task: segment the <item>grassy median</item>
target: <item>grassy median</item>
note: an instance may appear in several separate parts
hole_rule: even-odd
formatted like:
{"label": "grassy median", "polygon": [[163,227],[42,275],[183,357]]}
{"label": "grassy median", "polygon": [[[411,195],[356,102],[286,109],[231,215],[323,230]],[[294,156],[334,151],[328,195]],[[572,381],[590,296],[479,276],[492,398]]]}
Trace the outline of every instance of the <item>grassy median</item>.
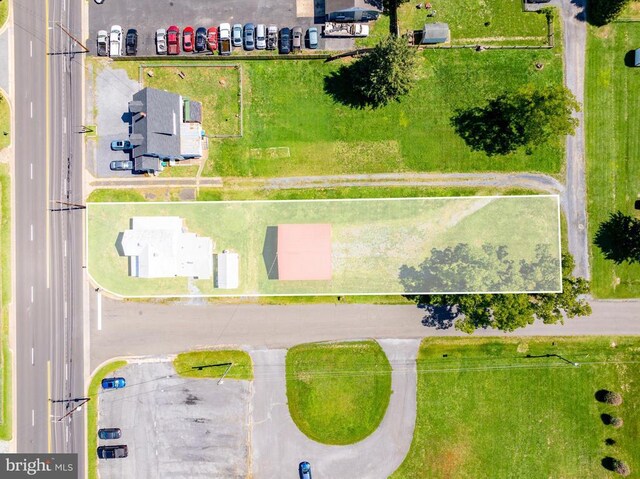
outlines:
{"label": "grassy median", "polygon": [[[10,136],[11,118],[11,114],[8,100],[4,96],[0,94],[0,150],[9,146],[11,138]],[[2,6],[6,2],[0,2],[0,15],[1,17],[1,12]],[[2,24],[2,21],[0,17],[0,24]]]}
{"label": "grassy median", "polygon": [[321,443],[341,445],[358,442],[373,433],[381,422],[389,403],[391,391],[391,366],[382,348],[374,341],[358,341],[354,342],[305,344],[290,348],[286,358],[286,376],[288,405],[291,417],[302,432],[312,439]]}
{"label": "grassy median", "polygon": [[185,377],[204,378],[221,378],[231,362],[231,365],[224,379],[249,380],[253,380],[253,366],[251,358],[247,352],[238,350],[209,350],[207,351],[196,351],[178,354],[173,362],[173,366],[178,374]]}

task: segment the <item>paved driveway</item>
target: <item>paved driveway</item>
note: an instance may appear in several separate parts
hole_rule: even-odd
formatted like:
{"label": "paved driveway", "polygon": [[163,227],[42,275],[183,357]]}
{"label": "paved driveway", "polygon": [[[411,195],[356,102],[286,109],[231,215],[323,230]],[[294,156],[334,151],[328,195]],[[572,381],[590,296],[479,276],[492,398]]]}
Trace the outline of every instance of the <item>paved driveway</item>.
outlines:
{"label": "paved driveway", "polygon": [[249,409],[251,386],[249,382],[228,380],[219,386],[215,380],[189,379],[176,376],[170,361],[130,364],[115,373],[127,379],[126,389],[101,392],[99,398],[99,427],[119,427],[122,431],[121,439],[110,441],[99,441],[100,444],[128,444],[129,456],[124,459],[99,461],[100,479],[146,478],[150,479],[245,478],[248,473]]}

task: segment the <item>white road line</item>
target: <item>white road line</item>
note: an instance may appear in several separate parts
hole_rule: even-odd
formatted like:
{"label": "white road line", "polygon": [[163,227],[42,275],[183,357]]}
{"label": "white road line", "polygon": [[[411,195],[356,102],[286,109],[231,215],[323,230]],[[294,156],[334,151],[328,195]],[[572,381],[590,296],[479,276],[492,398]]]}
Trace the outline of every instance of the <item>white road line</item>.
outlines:
{"label": "white road line", "polygon": [[66,11],[66,2],[67,1],[63,0],[62,5],[62,10],[65,11]]}
{"label": "white road line", "polygon": [[32,427],[36,426],[35,425],[35,410],[32,409]]}
{"label": "white road line", "polygon": [[34,231],[33,224],[31,224],[30,227],[30,240],[33,241],[34,239]]}
{"label": "white road line", "polygon": [[67,69],[67,67],[66,60],[65,62],[63,58],[63,73],[66,73]]}
{"label": "white road line", "polygon": [[63,117],[63,134],[66,134],[67,125],[67,121],[66,117]]}
{"label": "white road line", "polygon": [[68,363],[65,363],[65,381],[68,381]]}
{"label": "white road line", "polygon": [[33,104],[34,103],[30,102],[30,117],[33,118]]}
{"label": "white road line", "polygon": [[65,238],[64,243],[64,257],[67,257],[67,241]]}
{"label": "white road line", "polygon": [[69,429],[68,424],[65,424],[65,428],[66,442],[67,443],[69,442],[69,438],[70,434],[69,433]]}
{"label": "white road line", "polygon": [[31,286],[31,303],[35,302],[34,301],[34,288],[35,287]]}
{"label": "white road line", "polygon": [[30,179],[33,180],[33,165],[31,162],[30,167]]}
{"label": "white road line", "polygon": [[65,299],[64,304],[64,319],[67,319],[67,303]]}
{"label": "white road line", "polygon": [[30,43],[30,56],[33,57],[33,45],[31,40]]}
{"label": "white road line", "polygon": [[34,355],[34,349],[32,346],[31,351],[31,364],[33,365],[35,364]]}
{"label": "white road line", "polygon": [[102,299],[101,293],[98,292],[97,295],[97,329],[100,330],[102,329],[102,312],[101,297]]}

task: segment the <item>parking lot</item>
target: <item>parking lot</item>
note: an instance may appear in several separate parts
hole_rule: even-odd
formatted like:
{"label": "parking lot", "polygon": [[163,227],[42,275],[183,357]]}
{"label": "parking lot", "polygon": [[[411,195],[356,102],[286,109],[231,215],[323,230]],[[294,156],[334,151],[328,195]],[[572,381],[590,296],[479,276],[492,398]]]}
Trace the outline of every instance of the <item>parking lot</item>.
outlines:
{"label": "parking lot", "polygon": [[250,382],[227,380],[219,386],[215,380],[182,378],[177,376],[171,362],[143,362],[125,366],[114,374],[126,378],[126,388],[100,392],[98,428],[118,427],[123,432],[120,440],[99,440],[99,445],[124,444],[128,445],[128,458],[99,460],[100,479],[145,478],[153,479],[236,478],[245,478],[248,473],[248,461]]}
{"label": "parking lot", "polygon": [[[86,44],[95,55],[97,31],[102,30],[109,31],[112,25],[120,25],[124,30],[125,36],[128,29],[135,28],[138,32],[138,56],[155,55],[155,31],[160,28],[166,29],[171,25],[177,25],[181,31],[187,26],[200,27],[219,26],[223,22],[232,23],[276,24],[279,28],[300,25],[305,31],[310,26],[324,22],[324,0],[230,0],[223,2],[212,2],[208,0],[142,0],[131,2],[120,0],[105,0],[103,4],[97,4],[91,0],[89,8],[89,30],[90,36]],[[353,39],[333,39],[326,41],[320,37],[319,49],[342,49],[346,45],[353,45]]]}

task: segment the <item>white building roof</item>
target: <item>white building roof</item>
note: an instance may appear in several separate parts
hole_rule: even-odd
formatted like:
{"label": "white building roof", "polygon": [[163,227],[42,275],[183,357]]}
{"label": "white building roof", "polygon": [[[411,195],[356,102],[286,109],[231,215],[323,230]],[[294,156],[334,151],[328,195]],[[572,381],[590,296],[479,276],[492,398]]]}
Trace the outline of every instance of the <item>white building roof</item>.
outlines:
{"label": "white building roof", "polygon": [[158,278],[182,276],[203,279],[211,279],[213,267],[213,244],[211,239],[206,237],[199,237],[194,233],[184,231],[183,220],[179,217],[134,217],[131,221],[131,229],[124,231],[121,243],[124,255],[130,257],[130,275],[135,277],[152,278]]}
{"label": "white building roof", "polygon": [[239,257],[237,253],[231,253],[226,251],[217,255],[217,287],[223,289],[236,289],[239,285]]}

